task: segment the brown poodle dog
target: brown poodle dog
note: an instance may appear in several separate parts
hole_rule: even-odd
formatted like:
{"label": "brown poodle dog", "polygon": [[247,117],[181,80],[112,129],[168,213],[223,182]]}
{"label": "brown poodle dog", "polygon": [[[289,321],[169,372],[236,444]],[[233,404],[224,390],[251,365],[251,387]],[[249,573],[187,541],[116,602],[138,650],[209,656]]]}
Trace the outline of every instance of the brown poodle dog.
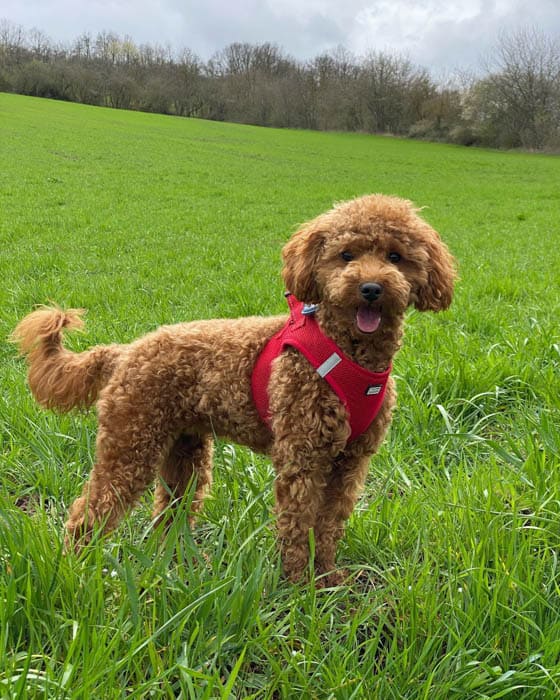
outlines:
{"label": "brown poodle dog", "polygon": [[[62,411],[97,403],[99,424],[95,465],[80,497],[73,503],[66,526],[69,542],[86,543],[97,526],[112,530],[158,474],[153,516],[166,521],[193,479],[196,483],[193,510],[198,511],[211,483],[213,435],[217,435],[270,455],[276,472],[275,487],[277,526],[284,570],[290,581],[305,577],[309,556],[309,530],[314,529],[316,573],[323,576],[322,583],[336,584],[342,576],[334,570],[336,547],[366,478],[370,458],[381,444],[390,422],[396,396],[393,381],[389,376],[378,412],[362,433],[351,437],[349,409],[325,379],[325,366],[316,369],[298,348],[286,347],[272,363],[267,389],[269,403],[266,421],[258,413],[251,386],[252,369],[266,344],[287,322],[286,316],[202,321],[165,326],[128,345],[99,346],[77,354],[62,347],[62,329],[82,325],[78,311],[41,308],[22,320],[12,335],[29,361],[29,385],[39,404]],[[369,195],[341,204],[301,227],[283,248],[283,277],[287,288],[301,302],[317,305],[310,310],[322,332],[338,346],[340,354],[373,373],[385,373],[401,345],[404,313],[411,304],[420,310],[444,310],[451,304],[455,274],[453,259],[435,231],[421,219],[409,201],[381,195]]]}

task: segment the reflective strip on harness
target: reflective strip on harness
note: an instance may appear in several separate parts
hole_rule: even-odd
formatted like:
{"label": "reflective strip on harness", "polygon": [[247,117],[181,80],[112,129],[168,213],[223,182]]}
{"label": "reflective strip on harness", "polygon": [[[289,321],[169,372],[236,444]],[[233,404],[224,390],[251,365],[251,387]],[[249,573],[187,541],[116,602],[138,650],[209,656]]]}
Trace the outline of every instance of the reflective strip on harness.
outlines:
{"label": "reflective strip on harness", "polygon": [[323,378],[337,366],[342,360],[341,355],[334,353],[318,367],[316,371]]}

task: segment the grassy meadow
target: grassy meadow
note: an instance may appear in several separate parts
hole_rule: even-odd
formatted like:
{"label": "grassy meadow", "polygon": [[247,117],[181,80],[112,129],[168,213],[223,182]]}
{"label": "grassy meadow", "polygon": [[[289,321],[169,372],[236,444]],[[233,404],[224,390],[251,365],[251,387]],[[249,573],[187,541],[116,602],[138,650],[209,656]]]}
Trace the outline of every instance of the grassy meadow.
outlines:
{"label": "grassy meadow", "polygon": [[[111,110],[0,94],[0,698],[125,698],[244,699],[551,698],[560,696],[560,292],[560,158],[480,150],[370,136],[274,130]],[[95,413],[58,416],[38,409],[25,386],[25,366],[6,339],[19,318],[41,302],[87,308],[86,331],[68,339],[75,350],[100,342],[126,342],[160,324],[198,318],[283,312],[280,249],[296,226],[340,200],[371,192],[400,195],[415,201],[458,258],[461,277],[452,309],[440,315],[409,312],[405,345],[395,361],[400,401],[389,438],[372,463],[368,482],[339,550],[339,562],[353,572],[348,585],[323,591],[283,581],[272,528],[272,470],[267,460],[236,445],[218,445],[214,485],[196,530],[187,531],[187,502],[163,546],[150,524],[150,495],[113,535],[94,543],[82,556],[62,555],[62,528],[67,507],[79,491],[94,461]]]}

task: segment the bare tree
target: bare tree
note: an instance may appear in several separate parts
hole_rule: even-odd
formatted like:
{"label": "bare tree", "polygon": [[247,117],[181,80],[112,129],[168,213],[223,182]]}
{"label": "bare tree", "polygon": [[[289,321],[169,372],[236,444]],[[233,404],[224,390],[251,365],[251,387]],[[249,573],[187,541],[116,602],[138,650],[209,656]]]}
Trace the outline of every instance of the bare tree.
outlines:
{"label": "bare tree", "polygon": [[22,26],[14,24],[6,19],[0,19],[0,65],[16,64],[21,62],[26,54],[26,37],[25,32]]}
{"label": "bare tree", "polygon": [[360,71],[356,57],[341,46],[318,56],[308,64],[308,69],[312,74],[315,84],[315,94],[317,118],[316,128],[331,130],[352,130],[361,129],[363,125],[358,104],[359,81]]}
{"label": "bare tree", "polygon": [[274,44],[266,43],[253,45],[248,43],[233,43],[215,54],[207,64],[207,74],[216,88],[215,106],[219,106],[223,119],[262,125],[278,124],[279,115],[283,110],[282,88],[287,78],[294,70],[294,62],[288,57]]}
{"label": "bare tree", "polygon": [[203,106],[204,102],[202,94],[203,79],[203,65],[197,56],[188,49],[184,49],[179,55],[172,74],[172,98],[174,113],[180,116],[203,116]]}
{"label": "bare tree", "polygon": [[53,47],[52,42],[46,34],[37,29],[32,29],[27,36],[27,43],[35,59],[40,61],[47,62],[52,58],[53,52]]}
{"label": "bare tree", "polygon": [[469,108],[483,135],[484,140],[506,146],[521,146],[540,149],[550,143],[557,142],[560,137],[560,42],[547,36],[535,29],[504,35],[500,39],[495,56],[488,65],[490,71],[488,76],[474,86],[469,98]]}
{"label": "bare tree", "polygon": [[80,61],[91,61],[93,54],[93,40],[91,36],[88,32],[85,32],[74,41],[71,49],[70,56]]}
{"label": "bare tree", "polygon": [[406,133],[412,124],[422,117],[422,103],[433,94],[433,84],[425,70],[416,67],[405,57],[379,52],[370,52],[362,62],[360,73],[360,96],[364,118],[364,126],[369,131],[375,132]]}

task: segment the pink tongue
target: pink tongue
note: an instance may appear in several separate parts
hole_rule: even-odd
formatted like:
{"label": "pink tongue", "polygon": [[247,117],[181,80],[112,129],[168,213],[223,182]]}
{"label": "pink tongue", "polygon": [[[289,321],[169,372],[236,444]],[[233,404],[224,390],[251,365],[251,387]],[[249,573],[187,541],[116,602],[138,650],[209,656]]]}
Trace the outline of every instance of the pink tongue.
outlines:
{"label": "pink tongue", "polygon": [[375,310],[367,306],[359,306],[356,318],[357,325],[360,331],[366,333],[371,333],[377,330],[381,321],[381,313],[377,310]]}

